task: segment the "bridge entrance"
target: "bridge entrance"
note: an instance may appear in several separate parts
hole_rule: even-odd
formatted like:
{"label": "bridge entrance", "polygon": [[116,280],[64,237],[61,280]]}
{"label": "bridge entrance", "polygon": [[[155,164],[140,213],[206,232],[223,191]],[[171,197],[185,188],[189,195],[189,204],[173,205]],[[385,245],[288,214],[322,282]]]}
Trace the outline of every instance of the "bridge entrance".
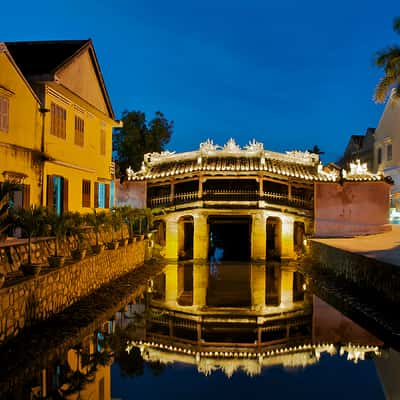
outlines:
{"label": "bridge entrance", "polygon": [[251,254],[251,217],[247,216],[209,216],[208,220],[209,228],[209,256],[211,260],[217,261],[249,261]]}

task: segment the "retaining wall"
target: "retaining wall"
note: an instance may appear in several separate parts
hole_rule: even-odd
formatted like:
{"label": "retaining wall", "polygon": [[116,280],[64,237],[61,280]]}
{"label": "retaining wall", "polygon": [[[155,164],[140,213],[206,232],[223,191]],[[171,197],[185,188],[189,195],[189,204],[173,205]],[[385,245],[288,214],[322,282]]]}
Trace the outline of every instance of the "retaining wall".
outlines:
{"label": "retaining wall", "polygon": [[371,289],[371,293],[379,293],[391,302],[400,303],[400,267],[379,261],[375,259],[329,246],[322,243],[311,241],[311,255],[313,266],[331,271],[337,276],[343,277],[348,281],[354,283],[359,287],[365,289]]}
{"label": "retaining wall", "polygon": [[144,260],[147,241],[139,241],[114,250],[106,250],[101,254],[90,256],[83,260],[51,271],[35,277],[25,278],[20,282],[14,285],[0,289],[0,344],[9,338],[17,335],[21,329],[39,320],[44,320],[66,308],[102,285],[134,269],[143,264]]}

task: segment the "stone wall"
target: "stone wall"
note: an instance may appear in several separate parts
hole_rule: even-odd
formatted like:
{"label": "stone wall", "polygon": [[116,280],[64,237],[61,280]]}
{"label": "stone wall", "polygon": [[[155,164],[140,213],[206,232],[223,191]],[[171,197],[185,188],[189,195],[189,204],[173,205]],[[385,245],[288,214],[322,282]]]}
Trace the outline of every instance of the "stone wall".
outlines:
{"label": "stone wall", "polygon": [[18,334],[21,329],[39,320],[43,320],[64,309],[102,285],[134,269],[143,264],[147,241],[141,241],[113,250],[106,250],[100,254],[88,257],[83,260],[35,277],[25,278],[17,284],[0,289],[0,344],[9,338]]}
{"label": "stone wall", "polygon": [[400,304],[400,267],[382,262],[372,258],[349,252],[317,242],[311,241],[311,259],[314,267],[328,270],[338,277],[342,277],[355,284],[362,289],[370,290],[372,295],[378,293],[388,300],[395,303]]}
{"label": "stone wall", "polygon": [[[18,272],[21,265],[28,262],[28,250],[27,239],[18,239],[11,241],[0,242],[0,274],[8,275]],[[31,246],[31,255],[33,263],[47,263],[48,257],[54,255],[55,247],[55,237],[48,237],[46,238],[33,238]],[[113,234],[110,230],[104,230],[99,233],[99,243],[106,243],[111,241],[114,235],[114,239],[128,238],[128,229],[123,225],[122,232],[118,231]],[[78,246],[78,237],[71,235],[59,244],[59,255],[71,256],[71,250]],[[89,227],[83,235],[83,241],[87,246],[95,244],[95,235]]]}

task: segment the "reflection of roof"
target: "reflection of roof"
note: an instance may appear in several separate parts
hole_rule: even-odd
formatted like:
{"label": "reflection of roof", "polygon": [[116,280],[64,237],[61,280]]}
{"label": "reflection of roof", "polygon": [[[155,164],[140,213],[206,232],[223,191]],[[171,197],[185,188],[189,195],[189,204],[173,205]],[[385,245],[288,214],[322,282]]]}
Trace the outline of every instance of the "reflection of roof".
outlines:
{"label": "reflection of roof", "polygon": [[[217,176],[237,176],[266,175],[280,177],[284,179],[290,177],[305,181],[337,181],[340,177],[338,171],[334,169],[324,169],[320,163],[318,155],[307,152],[295,151],[280,153],[264,150],[262,143],[253,141],[242,149],[231,139],[224,147],[215,145],[210,140],[200,144],[200,150],[182,153],[168,152],[146,154],[140,171],[135,172],[128,168],[127,173],[129,180],[148,180],[164,178],[171,176],[188,176],[199,173]],[[365,174],[365,176],[358,176],[356,180],[379,180],[380,177]],[[351,180],[349,175],[346,180]]]}
{"label": "reflection of roof", "polygon": [[[195,349],[184,347],[178,347],[161,343],[140,341],[132,341],[127,344],[126,352],[128,352],[134,347],[138,347],[145,361],[157,361],[166,364],[180,362],[197,366],[198,372],[208,375],[217,370],[221,370],[230,378],[235,371],[241,370],[251,376],[260,374],[263,367],[281,365],[287,368],[292,368],[305,367],[317,363],[320,357],[321,353],[327,353],[333,355],[337,353],[336,347],[332,344],[306,344],[290,347],[285,347],[261,350],[247,350],[225,351],[223,348],[218,351],[196,351]],[[339,354],[342,355],[347,352],[347,359],[356,363],[359,360],[364,360],[366,353],[372,353],[376,355],[380,355],[378,346],[354,346],[349,344],[346,346],[340,347]]]}

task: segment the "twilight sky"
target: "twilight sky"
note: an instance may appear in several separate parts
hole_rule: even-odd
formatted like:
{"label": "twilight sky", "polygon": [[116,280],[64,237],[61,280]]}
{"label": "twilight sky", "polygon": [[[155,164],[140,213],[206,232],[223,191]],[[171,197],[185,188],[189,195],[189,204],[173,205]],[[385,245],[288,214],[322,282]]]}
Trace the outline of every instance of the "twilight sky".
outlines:
{"label": "twilight sky", "polygon": [[399,0],[337,0],[333,1],[309,0],[97,0],[43,1],[13,0],[1,4],[0,41],[78,39],[92,38],[117,118],[123,110],[144,110],[149,120],[158,109],[175,122],[175,130],[167,150],[185,151],[197,149],[200,142],[210,138],[222,146],[231,136],[242,146],[253,138],[264,143],[266,149],[280,151],[311,148],[315,144],[325,151],[324,162],[335,161],[341,154],[351,134],[363,134],[367,127],[377,127],[383,107],[372,102],[373,90],[382,72],[372,64],[373,55],[377,50],[400,41],[391,29],[393,17],[400,14]]}

